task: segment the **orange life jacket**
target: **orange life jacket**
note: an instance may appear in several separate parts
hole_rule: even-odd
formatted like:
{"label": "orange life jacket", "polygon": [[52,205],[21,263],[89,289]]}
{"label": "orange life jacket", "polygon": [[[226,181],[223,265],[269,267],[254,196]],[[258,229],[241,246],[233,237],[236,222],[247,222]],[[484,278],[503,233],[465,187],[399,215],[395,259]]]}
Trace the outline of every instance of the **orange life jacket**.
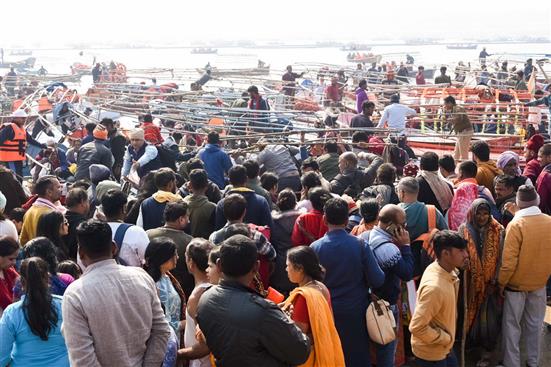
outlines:
{"label": "orange life jacket", "polygon": [[8,126],[11,126],[14,132],[14,136],[13,140],[7,140],[2,144],[0,144],[0,162],[7,162],[22,161],[26,160],[25,152],[26,148],[26,132],[24,128],[20,128],[17,124],[13,123],[4,126],[4,128],[8,128]]}
{"label": "orange life jacket", "polygon": [[41,97],[38,101],[38,111],[40,112],[44,112],[51,111],[53,107],[52,106],[47,97]]}

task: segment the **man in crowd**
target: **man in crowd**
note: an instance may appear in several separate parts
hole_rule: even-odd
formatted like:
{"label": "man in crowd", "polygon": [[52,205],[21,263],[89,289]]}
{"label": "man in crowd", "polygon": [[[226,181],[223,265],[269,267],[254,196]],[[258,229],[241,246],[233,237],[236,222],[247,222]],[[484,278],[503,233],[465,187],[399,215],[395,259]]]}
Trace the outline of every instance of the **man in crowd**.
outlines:
{"label": "man in crowd", "polygon": [[127,177],[132,169],[136,170],[137,174],[140,178],[144,177],[147,173],[161,168],[162,164],[158,155],[158,151],[156,147],[145,142],[144,129],[134,129],[130,134],[130,143],[125,152],[121,177]]}
{"label": "man in crowd", "polygon": [[456,232],[445,230],[435,234],[432,242],[437,260],[428,266],[423,275],[418,291],[415,311],[409,326],[411,334],[411,347],[416,359],[415,363],[421,367],[437,366],[448,367],[454,367],[458,365],[453,350],[456,331],[457,315],[457,305],[459,285],[458,270],[464,267],[468,261],[467,243]]}
{"label": "man in crowd", "polygon": [[244,222],[251,223],[261,226],[265,226],[272,227],[273,224],[271,216],[271,211],[270,206],[266,199],[256,193],[252,190],[246,187],[247,175],[245,167],[237,165],[230,169],[229,174],[230,184],[234,187],[226,193],[226,198],[220,200],[216,207],[215,216],[215,229],[220,229],[225,225],[226,221],[224,214],[224,202],[229,195],[234,194],[239,194],[244,197],[247,202],[247,208]]}
{"label": "man in crowd", "polygon": [[366,100],[361,104],[357,115],[353,117],[350,123],[350,128],[373,128],[373,123],[371,117],[375,109],[375,103]]}
{"label": "man in crowd", "polygon": [[92,219],[79,225],[77,232],[80,259],[86,268],[84,276],[70,285],[66,290],[62,306],[63,319],[62,332],[66,343],[71,364],[77,366],[110,366],[129,367],[138,365],[143,366],[160,366],[167,349],[167,342],[170,335],[170,328],[165,318],[154,281],[142,268],[118,266],[113,258],[116,249],[112,241],[111,229],[109,225]]}
{"label": "man in crowd", "polygon": [[[410,245],[410,236],[405,227],[406,219],[406,212],[397,205],[387,204],[380,211],[377,225],[370,231],[364,232],[361,236],[371,247],[379,265],[385,274],[385,280],[382,286],[374,290],[375,295],[389,303],[398,327],[402,327],[399,321],[399,312],[397,304],[401,294],[401,282],[407,282],[412,279],[414,271],[414,260]],[[397,340],[383,346],[375,343],[377,353],[377,367],[394,367]]]}
{"label": "man in crowd", "polygon": [[316,159],[319,166],[319,170],[325,179],[330,182],[339,174],[339,161],[338,146],[336,142],[326,142],[324,146],[324,153]]}
{"label": "man in crowd", "polygon": [[209,179],[213,181],[220,189],[224,189],[226,185],[225,175],[227,174],[229,169],[233,166],[229,155],[220,148],[221,141],[218,132],[212,131],[207,134],[207,145],[198,152],[197,156],[202,160]]}
{"label": "man in crowd", "polygon": [[300,177],[298,168],[293,157],[300,152],[298,148],[279,144],[268,144],[259,146],[260,152],[257,158],[257,162],[264,171],[275,173],[279,177],[278,186],[278,190],[280,191],[288,187],[292,189],[296,192],[300,192]]}
{"label": "man in crowd", "polygon": [[80,188],[74,188],[69,190],[65,199],[65,206],[67,207],[67,211],[65,214],[68,224],[68,233],[64,238],[65,244],[68,250],[69,258],[76,262],[78,246],[76,235],[76,229],[79,224],[87,220],[89,216],[90,206],[88,195],[84,189]]}
{"label": "man in crowd", "polygon": [[220,247],[220,258],[216,266],[223,276],[219,286],[211,288],[202,294],[198,307],[197,320],[217,364],[223,365],[278,366],[299,365],[305,362],[309,356],[311,342],[277,305],[264,299],[249,287],[259,268],[257,248],[254,241],[243,235],[236,235],[224,241]]}
{"label": "man in crowd", "polygon": [[381,128],[385,127],[385,123],[388,129],[392,129],[395,133],[399,134],[403,134],[406,127],[406,119],[407,117],[416,115],[416,111],[400,103],[400,98],[399,94],[393,94],[390,98],[390,104],[383,109],[383,114],[381,118],[378,123],[377,128]]}
{"label": "man in crowd", "polygon": [[243,165],[246,169],[247,173],[247,180],[246,187],[252,190],[257,194],[265,198],[272,208],[272,201],[270,193],[261,186],[260,178],[259,177],[260,167],[258,162],[254,160],[248,160],[243,163]]}
{"label": "man in crowd", "polygon": [[500,175],[495,177],[494,182],[494,187],[496,202],[496,207],[501,215],[499,222],[505,227],[513,219],[513,215],[508,209],[508,203],[514,203],[516,198],[515,185],[515,181],[514,177],[507,175]]}
{"label": "man in crowd", "polygon": [[517,192],[514,218],[507,227],[500,270],[499,268],[498,283],[501,293],[505,298],[502,327],[504,356],[503,365],[507,367],[521,366],[520,351],[520,342],[521,330],[524,335],[527,357],[526,366],[541,366],[539,359],[542,334],[542,326],[545,314],[546,302],[546,290],[545,286],[551,274],[551,264],[546,254],[551,253],[551,242],[547,239],[551,238],[551,217],[542,213],[538,206],[540,199],[533,186],[522,185]]}
{"label": "man in crowd", "polygon": [[444,99],[444,108],[446,112],[446,116],[447,124],[450,129],[450,134],[455,131],[456,137],[456,142],[454,150],[454,158],[457,160],[468,160],[468,153],[472,136],[474,133],[472,125],[464,109],[456,104],[456,100],[453,96],[449,96]]}
{"label": "man in crowd", "polygon": [[435,84],[447,84],[451,85],[451,80],[450,76],[446,75],[447,67],[443,66],[440,69],[440,75],[435,78]]}
{"label": "man in crowd", "polygon": [[504,173],[496,165],[495,161],[490,160],[490,149],[488,144],[484,140],[474,141],[471,147],[473,160],[477,165],[477,172],[476,179],[479,185],[486,187],[490,192],[494,193],[494,178]]}
{"label": "man in crowd", "polygon": [[28,116],[24,110],[18,109],[10,115],[11,119],[11,123],[4,126],[0,131],[0,162],[17,174],[20,182],[22,181],[23,175],[23,162],[26,161],[26,147],[28,143],[38,147],[45,149],[46,145],[38,142],[25,130],[24,125]]}
{"label": "man in crowd", "polygon": [[544,144],[544,137],[539,134],[535,134],[528,140],[525,146],[524,152],[524,156],[526,160],[526,165],[523,172],[523,176],[529,178],[534,185],[542,169],[542,167],[538,159],[538,154],[540,149]]}
{"label": "man in crowd", "polygon": [[147,230],[146,233],[150,241],[156,238],[165,237],[172,239],[176,245],[177,249],[178,257],[175,268],[170,272],[178,281],[188,298],[194,286],[192,277],[187,269],[185,261],[185,254],[187,246],[193,237],[183,231],[188,226],[189,220],[188,205],[181,201],[168,202],[164,208],[163,216],[164,220],[164,226]]}
{"label": "man in crowd", "polygon": [[420,163],[421,174],[415,178],[419,184],[419,190],[418,201],[428,204],[434,205],[441,213],[445,213],[450,206],[453,199],[453,186],[438,175],[438,155],[433,152],[426,152],[421,156]]}
{"label": "man in crowd", "polygon": [[29,209],[25,214],[20,236],[20,243],[22,247],[30,240],[36,237],[37,226],[40,218],[43,214],[53,211],[58,211],[65,214],[66,209],[58,203],[61,196],[62,187],[58,179],[52,176],[44,176],[39,178],[34,187],[37,198]]}
{"label": "man in crowd", "polygon": [[[248,88],[248,92],[250,97],[249,101],[248,106],[250,110],[259,111],[270,111],[270,106],[268,101],[261,96],[257,87],[253,85]],[[252,120],[249,124],[249,127],[253,129],[253,133],[260,133],[264,132],[269,131],[268,124],[269,126],[269,114],[261,112],[256,113],[251,113]]]}
{"label": "man in crowd", "polygon": [[105,142],[108,137],[108,130],[102,125],[97,125],[93,131],[94,140],[81,146],[78,153],[77,164],[77,170],[75,174],[75,180],[81,180],[83,179],[90,180],[90,174],[89,169],[92,164],[100,164],[110,169],[113,167],[114,159],[110,149],[105,146]]}
{"label": "man in crowd", "polygon": [[136,224],[146,230],[160,227],[164,224],[163,219],[163,212],[168,202],[180,201],[183,199],[178,195],[176,194],[177,186],[175,173],[169,168],[161,168],[154,173],[154,182],[158,190],[153,195],[142,202]]}
{"label": "man in crowd", "polygon": [[296,79],[302,78],[305,72],[299,74],[293,72],[291,64],[286,67],[287,72],[282,76],[283,86],[282,90],[285,95],[289,97],[289,102],[293,102],[293,98],[295,94],[296,90]]}
{"label": "man in crowd", "polygon": [[117,126],[113,120],[108,118],[105,118],[101,120],[100,124],[104,126],[107,130],[109,139],[106,143],[112,154],[114,159],[114,163],[112,169],[113,174],[116,179],[120,180],[122,168],[123,167],[124,155],[126,150],[127,140],[125,136],[118,132]]}
{"label": "man in crowd", "polygon": [[207,239],[214,230],[215,212],[216,204],[209,201],[206,195],[209,186],[208,185],[209,182],[205,170],[201,169],[194,169],[189,174],[189,190],[191,191],[191,195],[185,196],[184,201],[188,206],[190,222],[190,232],[193,237],[201,237]]}
{"label": "man in crowd", "polygon": [[104,215],[113,235],[113,241],[117,247],[117,256],[125,265],[141,267],[143,263],[146,249],[149,243],[149,238],[143,229],[139,226],[123,223],[126,213],[127,195],[120,190],[116,189],[111,189],[102,197],[101,204]]}
{"label": "man in crowd", "polygon": [[352,152],[345,152],[339,156],[339,168],[340,172],[331,182],[331,191],[339,196],[345,193],[352,197],[359,195],[364,188],[370,186],[374,181],[376,176],[376,172],[378,168],[383,162],[382,158],[373,154],[371,154],[368,158],[372,163],[365,169],[358,168],[358,157]]}
{"label": "man in crowd", "polygon": [[441,176],[453,185],[454,180],[457,178],[456,169],[456,164],[454,158],[450,155],[445,154],[438,160],[439,172]]}

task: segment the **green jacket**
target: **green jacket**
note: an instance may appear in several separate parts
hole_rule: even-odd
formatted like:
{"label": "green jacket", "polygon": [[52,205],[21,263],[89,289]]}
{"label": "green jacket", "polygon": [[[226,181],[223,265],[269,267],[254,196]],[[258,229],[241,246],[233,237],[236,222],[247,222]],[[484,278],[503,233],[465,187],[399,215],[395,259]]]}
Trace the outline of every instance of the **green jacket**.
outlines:
{"label": "green jacket", "polygon": [[206,196],[202,195],[192,195],[185,196],[184,201],[189,207],[190,228],[192,237],[201,237],[205,239],[208,239],[210,235],[214,230],[214,222],[216,205],[208,200]]}

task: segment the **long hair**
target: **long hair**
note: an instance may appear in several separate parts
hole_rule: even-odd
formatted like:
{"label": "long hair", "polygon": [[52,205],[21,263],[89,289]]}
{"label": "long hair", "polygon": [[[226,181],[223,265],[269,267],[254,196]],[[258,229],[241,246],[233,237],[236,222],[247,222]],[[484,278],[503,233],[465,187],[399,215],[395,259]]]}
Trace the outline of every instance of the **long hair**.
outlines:
{"label": "long hair", "polygon": [[56,253],[58,260],[63,260],[68,258],[68,251],[67,251],[64,239],[60,236],[60,229],[63,224],[65,220],[64,216],[60,212],[54,211],[50,212],[42,215],[39,219],[37,225],[37,230],[36,235],[48,238],[52,242],[56,248]]}
{"label": "long hair", "polygon": [[20,273],[25,293],[25,297],[22,304],[25,318],[33,334],[39,336],[41,340],[47,341],[50,331],[55,328],[59,318],[53,302],[48,283],[48,265],[45,261],[38,257],[31,257],[23,261],[20,269]]}
{"label": "long hair", "polygon": [[58,262],[56,255],[56,249],[52,242],[48,238],[44,237],[38,237],[31,240],[27,243],[23,249],[25,258],[35,257],[35,256],[40,258],[46,262],[48,270],[51,275],[56,275]]}
{"label": "long hair", "polygon": [[311,247],[307,246],[298,246],[290,249],[287,255],[289,262],[298,267],[302,268],[305,274],[313,279],[317,281],[322,281],[324,277],[325,273],[324,268],[320,265],[319,260],[317,255]]}
{"label": "long hair", "polygon": [[160,266],[175,256],[176,246],[172,239],[165,237],[160,237],[152,240],[147,247],[144,257],[145,261],[144,269],[153,279],[156,283],[160,280],[162,275]]}

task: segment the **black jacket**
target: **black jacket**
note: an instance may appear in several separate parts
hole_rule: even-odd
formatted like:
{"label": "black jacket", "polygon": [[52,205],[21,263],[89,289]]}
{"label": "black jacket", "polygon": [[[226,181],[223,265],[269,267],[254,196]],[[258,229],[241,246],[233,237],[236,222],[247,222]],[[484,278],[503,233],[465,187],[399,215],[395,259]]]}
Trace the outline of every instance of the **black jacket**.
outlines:
{"label": "black jacket", "polygon": [[343,173],[339,173],[330,183],[332,192],[340,196],[348,190],[347,194],[354,198],[358,196],[362,191],[365,188],[372,185],[376,177],[376,173],[378,168],[383,162],[382,158],[376,157],[366,169],[359,168]]}
{"label": "black jacket", "polygon": [[[434,205],[443,215],[445,212],[439,203],[432,189],[424,177],[420,176],[415,177],[419,184],[419,188],[418,201],[427,204]],[[451,184],[448,184],[449,189],[453,196],[453,188]]]}
{"label": "black jacket", "polygon": [[237,282],[228,280],[222,280],[220,285],[212,287],[203,294],[199,302],[197,319],[200,327],[206,338],[208,346],[216,359],[218,366],[231,367],[278,367],[299,365],[305,362],[309,356],[310,350],[310,341],[290,319],[273,303],[262,298],[259,294]]}

